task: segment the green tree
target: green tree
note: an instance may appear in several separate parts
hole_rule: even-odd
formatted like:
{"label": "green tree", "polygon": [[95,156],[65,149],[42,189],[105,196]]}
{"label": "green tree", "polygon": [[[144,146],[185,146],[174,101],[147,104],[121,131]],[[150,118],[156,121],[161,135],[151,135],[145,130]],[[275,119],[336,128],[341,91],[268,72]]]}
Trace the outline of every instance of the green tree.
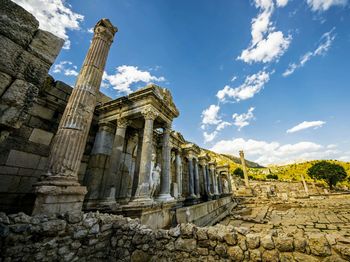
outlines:
{"label": "green tree", "polygon": [[329,186],[331,190],[337,183],[338,182],[345,180],[347,176],[347,174],[344,168],[338,164],[330,163],[326,161],[321,161],[314,164],[308,169],[307,173],[311,178],[315,179],[324,180]]}
{"label": "green tree", "polygon": [[242,169],[239,167],[235,169],[233,173],[235,175],[239,177],[244,178],[244,174]]}

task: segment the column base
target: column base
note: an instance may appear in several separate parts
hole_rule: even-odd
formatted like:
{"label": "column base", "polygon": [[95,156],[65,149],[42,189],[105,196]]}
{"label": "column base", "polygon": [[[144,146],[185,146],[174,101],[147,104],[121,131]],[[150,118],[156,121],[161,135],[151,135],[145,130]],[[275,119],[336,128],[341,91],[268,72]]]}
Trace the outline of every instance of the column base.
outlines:
{"label": "column base", "polygon": [[166,202],[175,201],[175,199],[169,194],[161,194],[157,196],[156,201],[162,202]]}
{"label": "column base", "polygon": [[48,214],[65,213],[69,211],[81,211],[85,195],[87,192],[86,187],[82,186],[78,183],[71,183],[70,185],[67,183],[60,183],[60,182],[56,185],[52,180],[47,183],[44,181],[37,184],[35,188],[36,198],[32,214],[34,215],[39,214]]}
{"label": "column base", "polygon": [[152,198],[148,197],[140,197],[136,198],[132,199],[133,200],[129,202],[128,205],[137,205],[135,206],[144,205],[150,205],[154,204],[154,200]]}

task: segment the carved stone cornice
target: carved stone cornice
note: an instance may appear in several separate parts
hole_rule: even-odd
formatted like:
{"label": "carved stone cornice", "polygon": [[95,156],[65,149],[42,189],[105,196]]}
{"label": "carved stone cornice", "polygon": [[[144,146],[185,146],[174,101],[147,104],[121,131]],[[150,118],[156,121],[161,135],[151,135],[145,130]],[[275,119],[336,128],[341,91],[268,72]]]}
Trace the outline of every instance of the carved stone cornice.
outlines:
{"label": "carved stone cornice", "polygon": [[145,109],[141,111],[141,113],[145,119],[146,120],[154,120],[158,117],[159,113],[153,108],[152,107],[149,107],[145,108]]}

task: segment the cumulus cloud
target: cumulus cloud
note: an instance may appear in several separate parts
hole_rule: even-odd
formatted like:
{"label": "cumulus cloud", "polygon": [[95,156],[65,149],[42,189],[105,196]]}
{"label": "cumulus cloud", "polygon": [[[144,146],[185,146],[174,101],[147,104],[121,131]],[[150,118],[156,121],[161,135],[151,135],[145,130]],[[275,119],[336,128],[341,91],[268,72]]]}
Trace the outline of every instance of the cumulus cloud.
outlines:
{"label": "cumulus cloud", "polygon": [[317,48],[313,51],[312,52],[310,51],[306,53],[300,58],[298,63],[291,63],[282,75],[285,77],[291,75],[297,69],[304,66],[312,57],[314,57],[326,54],[330,48],[335,38],[335,36],[334,32],[335,28],[334,28],[328,32],[324,33],[320,39],[320,43]]}
{"label": "cumulus cloud", "polygon": [[313,11],[325,11],[329,9],[330,7],[335,6],[343,6],[347,4],[347,0],[307,0],[308,5],[310,6]]}
{"label": "cumulus cloud", "polygon": [[255,108],[254,107],[250,107],[247,113],[240,114],[234,113],[232,117],[234,121],[233,125],[237,126],[239,131],[244,127],[249,125],[251,120],[255,117],[254,116],[253,112]]}
{"label": "cumulus cloud", "polygon": [[230,140],[222,140],[215,143],[211,150],[220,153],[236,155],[238,154],[239,150],[244,150],[247,159],[257,162],[264,165],[275,164],[283,164],[292,163],[296,161],[301,161],[317,159],[323,159],[336,158],[340,157],[340,151],[333,148],[328,148],[325,146],[312,142],[304,141],[293,144],[281,144],[277,142],[270,142],[251,139],[246,140],[242,138],[238,138]]}
{"label": "cumulus cloud", "polygon": [[228,99],[233,99],[236,101],[245,100],[251,98],[260,91],[269,80],[270,79],[269,74],[269,73],[264,71],[260,71],[257,73],[246,77],[246,78],[243,84],[238,87],[234,88],[233,88],[227,85],[222,89],[218,91],[216,96],[220,100],[218,101],[224,102]]}
{"label": "cumulus cloud", "polygon": [[293,133],[310,128],[316,129],[323,126],[326,122],[322,121],[305,121],[291,128],[286,131],[288,133]]}
{"label": "cumulus cloud", "polygon": [[209,107],[202,112],[202,123],[204,126],[207,125],[216,125],[220,123],[221,121],[218,114],[220,109],[221,108],[217,105],[210,105]]}
{"label": "cumulus cloud", "polygon": [[141,82],[148,84],[152,82],[162,82],[166,80],[163,76],[159,77],[153,76],[150,72],[141,70],[136,66],[121,65],[123,66],[117,66],[115,74],[111,75],[104,71],[103,78],[103,87],[111,87],[116,90],[120,93],[129,94],[133,91],[131,88],[133,84]]}
{"label": "cumulus cloud", "polygon": [[206,143],[210,142],[214,140],[218,133],[219,132],[215,131],[211,133],[203,132],[204,142]]}
{"label": "cumulus cloud", "polygon": [[63,0],[12,0],[34,15],[40,24],[39,28],[50,32],[65,40],[64,49],[70,49],[70,42],[69,38],[67,34],[67,30],[80,30],[80,22],[83,21],[84,17],[83,15],[73,12],[70,5],[65,5]]}
{"label": "cumulus cloud", "polygon": [[78,76],[77,66],[73,65],[73,63],[69,61],[62,61],[59,63],[54,65],[52,72],[58,74],[63,74],[66,76]]}
{"label": "cumulus cloud", "polygon": [[[251,43],[248,48],[242,51],[241,55],[236,58],[242,60],[247,63],[260,62],[266,63],[276,60],[285,53],[289,46],[292,38],[290,35],[286,36],[280,31],[276,31],[271,21],[271,17],[275,8],[274,2],[271,0],[255,0],[255,6],[259,9],[259,13],[256,18],[253,18],[251,24],[251,34],[252,38]],[[288,4],[288,0],[276,0],[276,7],[283,7]]]}

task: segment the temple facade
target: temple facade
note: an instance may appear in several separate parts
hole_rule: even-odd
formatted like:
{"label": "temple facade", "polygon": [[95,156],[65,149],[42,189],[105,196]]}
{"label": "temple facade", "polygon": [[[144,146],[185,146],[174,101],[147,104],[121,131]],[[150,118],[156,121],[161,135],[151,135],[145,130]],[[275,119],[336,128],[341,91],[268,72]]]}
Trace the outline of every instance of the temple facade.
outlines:
{"label": "temple facade", "polygon": [[39,23],[32,15],[11,1],[3,0],[7,7],[1,10],[2,17],[12,17],[0,29],[0,112],[0,210],[10,214],[22,211],[28,214],[50,214],[72,211],[84,211],[97,210],[141,218],[141,222],[157,228],[169,226],[175,218],[178,222],[196,222],[202,225],[212,223],[232,206],[232,184],[228,166],[219,166],[215,159],[211,159],[207,151],[188,141],[178,132],[172,129],[173,120],[180,115],[168,89],[151,84],[128,95],[113,100],[99,91],[108,53],[118,29],[107,19],[102,19],[94,26],[94,34],[74,88],[49,76],[48,72],[63,44],[63,40],[38,28]]}

